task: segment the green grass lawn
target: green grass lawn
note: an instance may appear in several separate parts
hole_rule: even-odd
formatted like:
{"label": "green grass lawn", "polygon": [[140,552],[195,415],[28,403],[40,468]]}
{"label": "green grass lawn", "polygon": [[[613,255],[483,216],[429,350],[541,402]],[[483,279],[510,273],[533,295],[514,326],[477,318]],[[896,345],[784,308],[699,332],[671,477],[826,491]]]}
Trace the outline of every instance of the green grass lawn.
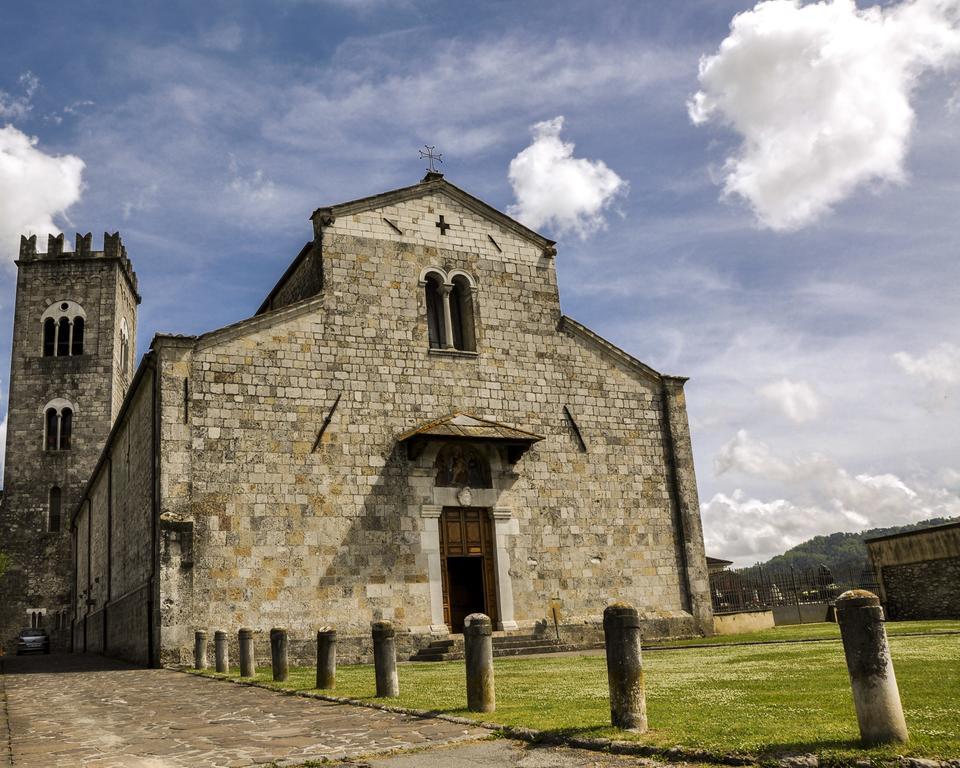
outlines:
{"label": "green grass lawn", "polygon": [[[823,623],[781,626],[755,632],[732,635],[717,635],[707,638],[697,637],[679,640],[650,641],[644,647],[699,645],[703,644],[718,645],[734,643],[840,639],[839,626],[835,623]],[[935,621],[912,621],[890,622],[886,624],[888,636],[922,633],[931,634],[946,632],[960,632],[960,620],[937,620]]]}
{"label": "green grass lawn", "polygon": [[[932,635],[923,637],[892,637],[890,644],[911,736],[910,745],[866,750],[859,749],[857,726],[841,645],[821,643],[666,650],[648,654],[644,660],[650,732],[640,736],[610,728],[605,661],[602,656],[507,658],[495,660],[497,712],[489,716],[466,713],[463,662],[404,664],[399,666],[401,697],[384,702],[573,735],[635,740],[658,747],[682,746],[719,752],[742,751],[766,756],[811,752],[839,761],[863,757],[884,758],[900,754],[946,758],[960,758],[960,636]],[[339,667],[335,695],[374,701],[374,677],[371,665]],[[310,668],[293,669],[286,684],[272,684],[269,669],[261,670],[257,680],[285,689],[313,690],[315,671]]]}

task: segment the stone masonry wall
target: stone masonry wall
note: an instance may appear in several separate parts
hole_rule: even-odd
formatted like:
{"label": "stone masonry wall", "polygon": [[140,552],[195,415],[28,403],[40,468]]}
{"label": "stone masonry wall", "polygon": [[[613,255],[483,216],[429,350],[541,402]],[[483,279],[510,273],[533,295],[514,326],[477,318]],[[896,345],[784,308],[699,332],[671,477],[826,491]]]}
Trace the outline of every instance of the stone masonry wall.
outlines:
{"label": "stone masonry wall", "polygon": [[890,619],[904,619],[960,618],[960,540],[960,522],[866,540],[867,549],[880,587],[882,601]]}
{"label": "stone masonry wall", "polygon": [[[58,631],[56,617],[69,611],[71,599],[71,557],[69,520],[108,435],[117,399],[124,395],[112,385],[115,356],[113,331],[120,296],[135,329],[136,303],[129,261],[100,252],[38,254],[32,242],[26,240],[18,261],[17,294],[14,318],[3,501],[0,507],[0,542],[14,564],[0,585],[0,646],[9,647],[18,630],[30,624],[29,612],[42,611],[55,648],[70,647],[70,633],[66,627]],[[53,303],[70,300],[80,304],[86,313],[83,356],[43,357],[41,317]],[[70,451],[45,451],[43,405],[55,398],[65,398],[75,407]],[[52,486],[61,487],[61,530],[47,532],[49,494]]]}
{"label": "stone masonry wall", "polygon": [[270,300],[270,309],[277,309],[305,299],[318,293],[321,289],[323,280],[322,261],[319,249],[312,247],[302,260],[286,278]]}
{"label": "stone masonry wall", "polygon": [[[345,636],[367,636],[371,619],[387,617],[404,629],[423,634],[433,622],[423,511],[429,500],[396,437],[411,428],[460,409],[545,436],[511,469],[499,455],[497,510],[508,518],[503,528],[517,624],[526,629],[544,621],[552,599],[559,599],[567,625],[595,625],[609,600],[625,598],[665,631],[710,631],[704,621],[710,617],[697,504],[689,499],[693,462],[678,468],[669,445],[678,441],[681,458],[690,450],[685,421],[669,433],[663,380],[590,342],[574,330],[557,331],[561,315],[553,260],[525,239],[438,194],[338,220],[322,231],[325,287],[321,296],[199,338],[190,351],[183,344],[159,357],[162,386],[162,514],[172,527],[163,572],[163,648],[170,657],[189,653],[193,630],[284,627],[305,638],[321,623],[334,623]],[[428,350],[424,292],[417,280],[425,267],[465,270],[476,279],[477,355]],[[182,376],[189,376],[189,408],[167,406],[183,389]],[[563,410],[569,406],[589,447],[584,453]],[[340,402],[316,451],[312,444],[339,394]],[[183,568],[184,533],[191,536],[189,577]],[[439,212],[452,227],[445,236],[433,225]],[[399,236],[382,219],[389,216],[406,234]],[[672,409],[682,408],[682,399],[672,392]]]}
{"label": "stone masonry wall", "polygon": [[886,567],[883,572],[888,618],[895,620],[930,619],[960,619],[960,557],[955,557]]}
{"label": "stone masonry wall", "polygon": [[149,663],[154,563],[153,506],[153,371],[151,362],[147,359],[114,429],[103,460],[94,476],[76,521],[77,583],[76,623],[85,628],[86,643],[76,649],[106,653],[140,663]]}
{"label": "stone masonry wall", "polygon": [[[137,297],[133,294],[125,281],[117,281],[116,286],[116,311],[111,331],[114,341],[113,389],[112,410],[113,420],[117,416],[134,374],[137,361],[136,354],[137,314]],[[122,363],[120,354],[121,344],[121,321],[126,320],[129,337],[129,348],[125,367]]]}

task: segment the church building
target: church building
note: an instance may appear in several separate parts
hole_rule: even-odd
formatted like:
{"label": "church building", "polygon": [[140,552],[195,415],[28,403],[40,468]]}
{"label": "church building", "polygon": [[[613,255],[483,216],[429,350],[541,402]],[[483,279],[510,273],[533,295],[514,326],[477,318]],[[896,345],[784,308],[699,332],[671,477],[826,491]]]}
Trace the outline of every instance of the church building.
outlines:
{"label": "church building", "polygon": [[647,637],[710,634],[713,620],[682,378],[659,373],[560,312],[555,244],[431,172],[414,186],[315,210],[309,240],[251,318],[198,336],[159,334],[133,372],[138,283],[117,235],[98,253],[81,237],[75,253],[38,253],[30,240],[21,245],[16,315],[10,422],[0,536],[16,534],[13,598],[0,601],[4,632],[38,612],[53,615],[75,651],[101,652],[149,665],[191,659],[194,631],[254,629],[261,654],[271,627],[287,628],[296,654],[308,658],[317,627],[335,626],[345,662],[369,654],[370,621],[388,619],[397,626],[399,652],[408,657],[432,641],[461,631],[466,614],[482,611],[506,634],[557,634],[581,644],[601,638],[600,616],[609,602],[622,599],[640,608]]}

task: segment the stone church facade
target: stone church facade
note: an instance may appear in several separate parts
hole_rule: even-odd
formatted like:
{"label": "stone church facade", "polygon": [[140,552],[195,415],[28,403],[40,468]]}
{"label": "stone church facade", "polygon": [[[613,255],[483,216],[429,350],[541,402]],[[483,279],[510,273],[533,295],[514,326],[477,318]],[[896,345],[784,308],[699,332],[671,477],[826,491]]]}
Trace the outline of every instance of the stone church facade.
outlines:
{"label": "stone church facade", "polygon": [[[577,639],[598,634],[601,612],[611,599],[624,599],[640,607],[650,635],[710,633],[712,616],[682,378],[661,375],[561,313],[557,287],[554,244],[432,173],[417,185],[315,211],[312,236],[253,317],[200,336],[157,335],[134,376],[84,487],[71,497],[65,525],[72,531],[72,608],[69,619],[74,649],[103,652],[144,663],[189,659],[195,630],[286,627],[308,659],[310,639],[319,625],[336,626],[346,660],[365,656],[371,620],[390,619],[397,625],[404,654],[461,627],[464,615],[480,609],[504,632],[537,632],[557,610],[561,633]],[[10,449],[7,475],[18,458]]]}

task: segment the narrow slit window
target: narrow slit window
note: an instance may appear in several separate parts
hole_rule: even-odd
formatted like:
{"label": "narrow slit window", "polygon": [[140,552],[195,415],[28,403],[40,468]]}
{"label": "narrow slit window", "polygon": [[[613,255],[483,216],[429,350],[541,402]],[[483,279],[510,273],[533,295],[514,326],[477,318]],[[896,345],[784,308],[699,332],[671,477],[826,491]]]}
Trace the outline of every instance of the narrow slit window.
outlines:
{"label": "narrow slit window", "polygon": [[55,486],[50,489],[49,497],[48,520],[47,530],[50,532],[59,532],[61,525],[61,489]]}

